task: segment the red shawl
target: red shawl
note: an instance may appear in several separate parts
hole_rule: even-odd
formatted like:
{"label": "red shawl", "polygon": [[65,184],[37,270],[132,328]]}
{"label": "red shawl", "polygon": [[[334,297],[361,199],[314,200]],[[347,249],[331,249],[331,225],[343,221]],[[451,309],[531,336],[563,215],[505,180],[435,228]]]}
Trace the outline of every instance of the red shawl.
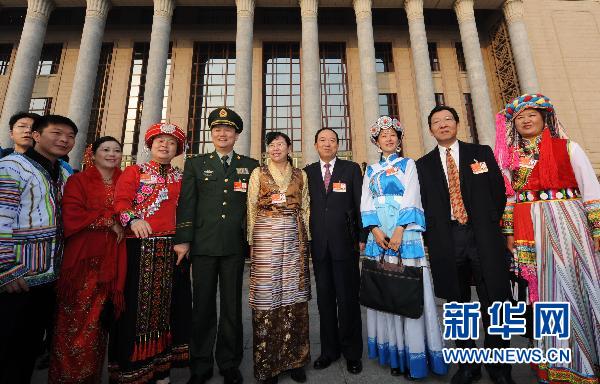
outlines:
{"label": "red shawl", "polygon": [[[106,292],[113,301],[117,315],[123,308],[123,290],[126,272],[126,248],[124,239],[117,245],[116,234],[109,228],[115,221],[116,213],[114,209],[113,196],[108,195],[100,173],[97,168],[92,166],[70,177],[65,185],[62,203],[62,213],[64,233],[66,241],[63,261],[58,286],[59,293],[67,295],[83,286],[90,273],[98,273],[98,278],[100,289]],[[121,173],[121,169],[115,169],[112,180],[114,186]],[[99,266],[93,268],[89,262],[95,258],[100,260]]]}

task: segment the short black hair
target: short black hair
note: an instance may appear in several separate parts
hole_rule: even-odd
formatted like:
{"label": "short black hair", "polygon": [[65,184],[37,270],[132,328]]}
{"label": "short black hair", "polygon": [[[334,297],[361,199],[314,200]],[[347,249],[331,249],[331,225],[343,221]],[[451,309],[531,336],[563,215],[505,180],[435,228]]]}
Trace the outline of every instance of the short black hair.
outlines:
{"label": "short black hair", "polygon": [[78,134],[78,129],[76,125],[72,120],[67,117],[60,115],[45,115],[35,120],[31,131],[36,131],[40,133],[47,127],[52,124],[57,125],[66,125],[72,128],[76,136],[77,132]]}
{"label": "short black hair", "polygon": [[445,110],[450,112],[453,116],[454,120],[458,123],[459,123],[459,117],[457,111],[453,108],[449,106],[443,105],[438,105],[432,109],[428,116],[428,124],[430,129],[431,129],[431,125],[432,115],[440,111],[441,111]]}
{"label": "short black hair", "polygon": [[21,111],[20,111],[10,117],[9,122],[9,127],[10,131],[12,131],[14,126],[17,122],[19,120],[25,118],[29,118],[33,120],[34,122],[41,117],[39,114]]}
{"label": "short black hair", "polygon": [[271,142],[280,137],[284,139],[287,145],[287,146],[291,146],[292,144],[291,140],[288,135],[282,132],[276,131],[271,131],[266,134],[265,139],[266,145],[269,145]]}
{"label": "short black hair", "polygon": [[98,149],[103,143],[108,142],[116,142],[122,150],[122,144],[115,138],[111,136],[104,136],[99,138],[94,141],[91,147],[92,153],[96,153]]}
{"label": "short black hair", "polygon": [[322,127],[316,132],[315,137],[315,141],[313,142],[317,143],[319,134],[323,131],[328,130],[334,133],[335,134],[337,143],[339,144],[339,138],[338,134],[334,129],[327,127]]}

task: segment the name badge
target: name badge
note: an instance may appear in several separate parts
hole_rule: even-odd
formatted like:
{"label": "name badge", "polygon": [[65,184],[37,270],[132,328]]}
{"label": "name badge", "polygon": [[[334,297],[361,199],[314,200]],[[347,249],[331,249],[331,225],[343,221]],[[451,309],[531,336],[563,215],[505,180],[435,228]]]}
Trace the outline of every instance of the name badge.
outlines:
{"label": "name badge", "polygon": [[529,169],[533,169],[537,163],[537,160],[532,158],[524,157],[520,157],[519,159],[519,163],[520,167],[526,168]]}
{"label": "name badge", "polygon": [[386,169],[386,176],[390,176],[396,174],[397,172],[397,168],[393,167],[391,167]]}
{"label": "name badge", "polygon": [[283,193],[276,193],[271,195],[271,200],[272,204],[282,204],[286,203],[286,195]]}
{"label": "name badge", "polygon": [[247,183],[242,181],[234,181],[234,191],[239,192],[247,192]]}
{"label": "name badge", "polygon": [[475,159],[475,163],[471,164],[471,168],[474,174],[480,174],[488,172],[488,168],[486,163],[484,162],[477,162]]}
{"label": "name badge", "polygon": [[141,175],[140,176],[140,182],[146,184],[155,184],[157,183],[157,179],[156,175],[153,175],[143,174]]}
{"label": "name badge", "polygon": [[249,173],[248,169],[246,168],[236,168],[237,174],[244,175],[248,175]]}
{"label": "name badge", "polygon": [[333,186],[333,192],[346,192],[346,183],[339,182],[335,183],[334,181]]}

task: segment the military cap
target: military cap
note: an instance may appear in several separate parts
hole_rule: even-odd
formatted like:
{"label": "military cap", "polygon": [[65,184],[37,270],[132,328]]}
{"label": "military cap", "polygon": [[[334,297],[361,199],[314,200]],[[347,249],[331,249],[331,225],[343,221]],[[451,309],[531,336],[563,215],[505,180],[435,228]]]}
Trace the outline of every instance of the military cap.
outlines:
{"label": "military cap", "polygon": [[235,128],[236,133],[241,133],[243,129],[243,122],[240,116],[234,111],[228,108],[224,107],[220,107],[215,109],[209,114],[208,119],[208,123],[211,130],[215,125],[227,125]]}

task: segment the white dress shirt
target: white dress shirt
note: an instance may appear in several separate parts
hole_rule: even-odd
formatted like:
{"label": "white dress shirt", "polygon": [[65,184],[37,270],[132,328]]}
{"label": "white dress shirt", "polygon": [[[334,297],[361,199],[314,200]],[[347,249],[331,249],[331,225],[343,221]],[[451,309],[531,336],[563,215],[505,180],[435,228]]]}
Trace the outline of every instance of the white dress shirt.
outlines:
{"label": "white dress shirt", "polygon": [[[450,153],[456,165],[457,171],[460,172],[459,165],[459,143],[457,139],[450,147]],[[446,155],[447,147],[442,146],[438,145],[439,152],[441,161],[446,179],[448,185],[448,176]],[[452,205],[450,205],[451,215],[451,220],[456,220],[453,214]]]}
{"label": "white dress shirt", "polygon": [[[320,162],[322,177],[324,181],[325,179],[325,174],[326,170],[325,166],[326,162],[325,162],[321,159],[320,158]],[[337,158],[335,157],[330,161],[329,162],[330,166],[329,169],[331,174],[333,174],[333,171],[335,164]]]}

